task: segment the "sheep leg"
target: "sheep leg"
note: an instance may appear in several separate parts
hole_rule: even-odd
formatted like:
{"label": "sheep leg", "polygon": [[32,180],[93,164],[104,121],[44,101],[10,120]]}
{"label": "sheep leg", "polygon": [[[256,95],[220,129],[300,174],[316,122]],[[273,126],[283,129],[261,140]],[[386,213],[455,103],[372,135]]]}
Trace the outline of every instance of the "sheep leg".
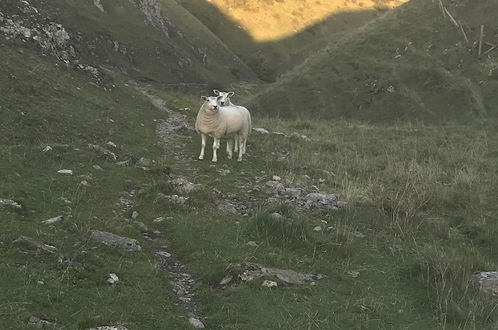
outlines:
{"label": "sheep leg", "polygon": [[229,139],[227,141],[227,149],[228,159],[230,159],[231,160],[233,156],[233,140]]}
{"label": "sheep leg", "polygon": [[205,134],[201,134],[202,141],[201,144],[201,150],[200,154],[198,158],[199,160],[203,160],[204,158],[205,149],[206,143],[206,136]]}
{"label": "sheep leg", "polygon": [[217,162],[217,149],[219,149],[220,145],[220,139],[215,137],[214,136],[213,149],[213,155],[212,162]]}
{"label": "sheep leg", "polygon": [[234,138],[234,152],[238,152],[238,135],[235,135]]}
{"label": "sheep leg", "polygon": [[244,140],[243,136],[240,136],[238,137],[239,149],[238,151],[239,153],[237,161],[240,162],[242,161],[242,157],[244,150]]}

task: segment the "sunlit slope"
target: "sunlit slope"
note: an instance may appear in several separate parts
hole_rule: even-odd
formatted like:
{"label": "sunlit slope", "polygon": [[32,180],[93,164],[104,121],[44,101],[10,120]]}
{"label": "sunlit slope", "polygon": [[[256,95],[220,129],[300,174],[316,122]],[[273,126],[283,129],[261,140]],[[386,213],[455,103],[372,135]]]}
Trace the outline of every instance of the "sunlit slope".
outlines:
{"label": "sunlit slope", "polygon": [[391,0],[381,1],[367,0],[363,1],[345,0],[341,1],[321,0],[283,0],[275,1],[253,0],[177,0],[186,8],[226,43],[233,51],[256,71],[264,80],[271,80],[277,75],[288,69],[316,50],[335,40],[341,35],[350,31],[378,17],[384,12],[406,2],[406,0]]}
{"label": "sunlit slope", "polygon": [[[498,53],[494,51],[484,54],[490,47],[484,43],[497,44],[498,36],[492,32],[498,27],[498,16],[492,0],[474,2],[461,0],[445,4],[456,20],[461,21],[469,41],[465,43],[462,32],[448,18],[444,18],[438,6],[430,1],[414,0],[390,13],[386,16],[336,45],[330,47],[312,58],[251,101],[252,108],[262,114],[295,117],[317,116],[330,119],[340,117],[372,121],[423,120],[428,122],[473,121],[496,115],[498,80],[497,61]],[[483,46],[482,59],[477,58],[478,22],[487,22]],[[491,5],[489,12],[484,9]]]}
{"label": "sunlit slope", "polygon": [[372,0],[358,1],[344,0],[340,1],[320,0],[278,0],[274,1],[260,0],[232,1],[234,0],[206,0],[214,5],[224,14],[236,22],[242,28],[257,42],[263,42],[276,41],[290,37],[307,29],[325,20],[332,15],[347,12],[378,10],[384,10],[391,9],[407,1],[405,0],[391,0],[379,1]]}

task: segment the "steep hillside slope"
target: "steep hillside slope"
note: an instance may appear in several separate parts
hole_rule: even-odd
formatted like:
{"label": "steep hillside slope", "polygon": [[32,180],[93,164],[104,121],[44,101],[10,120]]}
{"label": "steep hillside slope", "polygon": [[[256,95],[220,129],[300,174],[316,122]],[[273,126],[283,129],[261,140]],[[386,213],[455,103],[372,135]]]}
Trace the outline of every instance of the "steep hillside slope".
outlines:
{"label": "steep hillside slope", "polygon": [[[456,27],[447,16],[443,18],[440,8],[433,1],[413,0],[390,13],[384,18],[360,30],[352,36],[314,56],[251,101],[253,109],[262,114],[296,117],[318,116],[322,118],[335,118],[340,117],[382,122],[409,119],[438,122],[475,120],[487,116],[497,116],[496,105],[498,101],[496,90],[498,86],[498,50],[490,50],[492,44],[498,44],[496,4],[492,0],[443,2],[447,8],[462,24],[469,42],[465,42],[461,29]],[[476,57],[480,23],[486,27],[481,59]]]}
{"label": "steep hillside slope", "polygon": [[220,40],[173,0],[153,1],[138,0],[134,1],[123,0],[113,1],[92,1],[60,0],[53,1],[33,0],[28,3],[15,0],[7,0],[0,3],[0,36],[42,50],[45,54],[54,55],[67,65],[97,76],[102,76],[102,68],[126,73],[137,78],[173,84],[185,83],[190,84],[205,84],[211,81],[225,81],[256,80],[255,74],[231,52]]}
{"label": "steep hillside slope", "polygon": [[262,79],[269,81],[274,80],[276,76],[284,72],[303,60],[315,51],[337,40],[340,36],[349,32],[378,17],[384,12],[406,2],[406,0],[366,0],[362,1],[350,0],[336,1],[314,0],[282,0],[276,1],[254,0],[178,0],[178,3],[185,7],[219,37],[241,58],[257,72]]}

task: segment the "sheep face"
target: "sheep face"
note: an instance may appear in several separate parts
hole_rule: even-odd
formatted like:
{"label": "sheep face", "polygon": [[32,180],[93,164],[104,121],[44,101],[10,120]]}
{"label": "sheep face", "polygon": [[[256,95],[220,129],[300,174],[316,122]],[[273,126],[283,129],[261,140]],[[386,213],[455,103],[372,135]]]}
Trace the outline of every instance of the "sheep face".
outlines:
{"label": "sheep face", "polygon": [[219,101],[219,105],[222,106],[228,106],[231,104],[230,99],[230,97],[234,95],[234,92],[222,92],[218,90],[214,89],[216,90],[213,90],[214,94],[221,98]]}
{"label": "sheep face", "polygon": [[217,112],[219,109],[219,102],[221,98],[221,96],[211,96],[207,97],[205,96],[200,97],[205,101],[204,105],[204,109],[208,111]]}

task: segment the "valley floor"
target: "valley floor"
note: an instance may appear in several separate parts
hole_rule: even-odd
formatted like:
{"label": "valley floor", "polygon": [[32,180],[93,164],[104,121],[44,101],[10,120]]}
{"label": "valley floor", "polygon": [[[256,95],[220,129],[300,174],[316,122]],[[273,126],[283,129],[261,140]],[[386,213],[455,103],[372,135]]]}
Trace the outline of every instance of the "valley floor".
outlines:
{"label": "valley floor", "polygon": [[[0,54],[7,62],[0,69],[1,134],[0,139],[0,197],[18,202],[22,208],[0,207],[0,268],[1,284],[0,323],[7,329],[26,329],[32,316],[51,322],[56,328],[79,329],[120,324],[129,329],[190,329],[185,303],[188,299],[207,329],[497,329],[496,298],[482,292],[470,281],[473,272],[497,270],[497,134],[491,128],[450,125],[435,127],[411,124],[376,126],[347,122],[292,121],[254,118],[254,126],[267,128],[273,134],[251,134],[246,159],[241,163],[227,160],[222,151],[219,164],[196,160],[200,147],[199,137],[191,129],[199,103],[179,93],[161,91],[157,86],[140,86],[117,76],[113,88],[103,89],[66,70],[43,62],[21,49],[0,47]],[[227,280],[227,270],[252,263],[326,276],[297,286],[276,278],[277,287],[262,287],[263,277],[249,281]],[[349,204],[339,209],[303,209],[281,198],[268,181],[278,181],[282,186],[336,194]],[[93,239],[92,230],[101,230],[136,239],[142,250],[135,252],[104,245]],[[157,251],[185,265],[188,292],[181,292],[171,283],[174,272],[158,265]],[[55,247],[49,251],[35,248],[21,238],[25,236]],[[180,188],[171,181],[180,178],[200,185],[191,190]],[[49,226],[41,221],[61,215],[65,219]],[[107,282],[110,273],[115,273],[120,280],[113,284]],[[58,173],[60,169],[72,170],[72,176]]]}

